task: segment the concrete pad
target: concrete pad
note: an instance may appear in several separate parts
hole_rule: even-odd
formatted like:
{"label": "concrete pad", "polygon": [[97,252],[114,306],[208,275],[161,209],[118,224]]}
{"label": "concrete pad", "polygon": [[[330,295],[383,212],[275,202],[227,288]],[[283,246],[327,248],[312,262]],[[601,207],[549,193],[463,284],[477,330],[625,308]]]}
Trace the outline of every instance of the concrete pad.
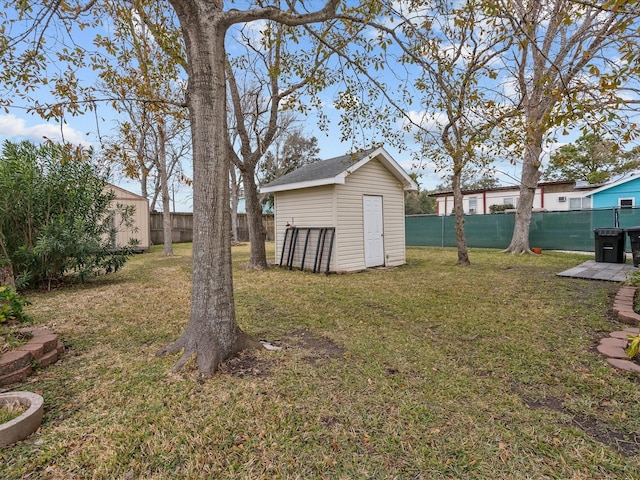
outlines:
{"label": "concrete pad", "polygon": [[638,269],[631,264],[621,263],[616,263],[596,262],[593,260],[589,260],[580,265],[556,274],[559,276],[575,278],[580,278],[605,281],[624,282],[634,272]]}

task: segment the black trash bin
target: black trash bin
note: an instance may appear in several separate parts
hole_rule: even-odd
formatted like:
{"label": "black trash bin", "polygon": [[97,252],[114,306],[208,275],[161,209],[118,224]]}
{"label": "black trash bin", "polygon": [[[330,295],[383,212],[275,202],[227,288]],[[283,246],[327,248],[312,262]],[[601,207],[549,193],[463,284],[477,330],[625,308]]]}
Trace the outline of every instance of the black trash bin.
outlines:
{"label": "black trash bin", "polygon": [[613,263],[624,263],[626,258],[625,259],[624,244],[625,244],[624,229],[616,228],[599,228],[594,230],[595,238],[595,258],[596,262]]}
{"label": "black trash bin", "polygon": [[636,226],[625,229],[630,239],[631,251],[633,258],[633,263],[636,268],[640,265],[640,226]]}

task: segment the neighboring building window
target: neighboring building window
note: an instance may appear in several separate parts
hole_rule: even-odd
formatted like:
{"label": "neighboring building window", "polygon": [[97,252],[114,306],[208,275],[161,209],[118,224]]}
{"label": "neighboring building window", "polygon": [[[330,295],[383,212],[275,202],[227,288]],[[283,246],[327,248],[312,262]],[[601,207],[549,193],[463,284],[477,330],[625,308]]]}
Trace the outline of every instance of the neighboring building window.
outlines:
{"label": "neighboring building window", "polygon": [[634,207],[634,198],[620,198],[619,201],[619,206],[622,208],[630,208]]}
{"label": "neighboring building window", "polygon": [[477,197],[473,196],[475,197],[469,197],[469,213],[477,213]]}
{"label": "neighboring building window", "polygon": [[514,208],[517,206],[516,199],[515,197],[505,197],[503,200],[503,205],[510,205],[514,207]]}
{"label": "neighboring building window", "polygon": [[576,198],[569,198],[569,209],[572,210],[587,209],[591,208],[591,197],[578,197]]}

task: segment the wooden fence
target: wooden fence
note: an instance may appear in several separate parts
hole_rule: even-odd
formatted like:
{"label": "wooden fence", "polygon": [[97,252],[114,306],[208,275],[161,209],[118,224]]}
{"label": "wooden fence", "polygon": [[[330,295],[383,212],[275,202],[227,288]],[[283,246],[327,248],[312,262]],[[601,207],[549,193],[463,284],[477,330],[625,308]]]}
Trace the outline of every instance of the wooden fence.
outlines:
{"label": "wooden fence", "polygon": [[[191,242],[193,239],[193,213],[171,213],[172,233],[172,243]],[[156,212],[150,214],[150,238],[152,244],[161,244],[164,242],[162,213]],[[238,214],[238,241],[245,242],[249,240],[248,227],[246,214]],[[273,241],[274,237],[274,218],[272,214],[265,214],[263,217],[263,224],[267,232],[267,240]]]}

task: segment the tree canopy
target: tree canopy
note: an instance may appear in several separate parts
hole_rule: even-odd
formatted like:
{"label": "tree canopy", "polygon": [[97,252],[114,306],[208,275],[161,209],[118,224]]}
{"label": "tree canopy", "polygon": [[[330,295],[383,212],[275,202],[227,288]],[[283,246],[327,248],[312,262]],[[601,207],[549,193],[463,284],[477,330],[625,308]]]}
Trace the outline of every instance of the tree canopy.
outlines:
{"label": "tree canopy", "polygon": [[561,146],[551,157],[544,174],[545,180],[582,180],[592,184],[598,184],[610,181],[613,177],[623,175],[640,168],[640,160],[632,151],[626,152],[620,149],[618,143],[610,139],[604,138],[599,134],[591,133],[582,136],[573,143]]}
{"label": "tree canopy", "polygon": [[[600,126],[617,119],[620,134],[631,136],[635,126],[620,114],[630,80],[638,77],[637,8],[626,0],[604,0],[599,2],[498,0],[451,0],[392,2],[327,0],[313,10],[307,2],[238,2],[219,0],[80,0],[76,2],[5,2],[4,23],[0,39],[2,77],[8,92],[15,94],[46,118],[63,118],[96,107],[96,91],[81,81],[80,69],[91,70],[100,64],[101,55],[117,56],[123,52],[103,37],[113,21],[135,14],[163,50],[186,74],[184,97],[175,103],[187,107],[192,139],[194,232],[193,257],[193,287],[190,320],[183,334],[161,353],[183,352],[175,367],[179,369],[195,355],[197,368],[204,375],[211,375],[225,359],[246,347],[259,346],[236,322],[231,263],[229,169],[235,153],[230,140],[229,109],[234,80],[229,74],[231,33],[256,24],[266,43],[257,45],[259,55],[272,42],[297,46],[296,56],[286,57],[287,69],[271,64],[270,88],[276,73],[284,73],[291,82],[309,77],[306,101],[296,94],[286,106],[306,112],[310,105],[323,107],[316,94],[328,86],[341,83],[332,105],[346,111],[339,125],[343,139],[360,137],[372,142],[372,131],[401,147],[404,143],[399,117],[425,147],[437,146],[444,170],[451,171],[456,200],[456,229],[460,265],[469,263],[464,236],[460,179],[467,165],[482,166],[488,149],[504,146],[522,157],[522,186],[511,252],[528,251],[528,234],[533,193],[540,177],[542,147],[556,129],[569,129],[586,122]],[[49,88],[59,102],[43,103],[32,94],[39,86]],[[249,156],[265,154],[257,137],[244,142],[243,148]],[[80,39],[82,32],[94,27],[102,29],[89,48]],[[253,124],[239,103],[236,127]],[[331,55],[337,56],[332,68],[308,68]],[[124,97],[137,87],[129,84],[123,91]],[[238,68],[248,70],[250,64],[241,60]],[[278,30],[286,35],[280,39],[272,34]],[[271,94],[280,95],[280,88],[271,89]]]}
{"label": "tree canopy", "polygon": [[[264,185],[303,166],[321,160],[318,156],[319,152],[317,137],[309,137],[304,134],[301,128],[293,128],[286,133],[266,154],[258,172],[260,183]],[[269,194],[263,202],[273,207],[273,195]]]}

